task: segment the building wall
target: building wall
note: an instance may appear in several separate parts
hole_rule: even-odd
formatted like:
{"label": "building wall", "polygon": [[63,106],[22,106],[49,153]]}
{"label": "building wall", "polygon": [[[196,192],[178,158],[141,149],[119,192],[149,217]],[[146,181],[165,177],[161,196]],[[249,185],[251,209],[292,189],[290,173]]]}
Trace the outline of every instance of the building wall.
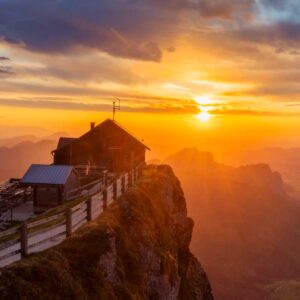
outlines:
{"label": "building wall", "polygon": [[61,199],[62,201],[61,194],[61,190],[59,186],[54,186],[44,185],[40,184],[42,185],[36,185],[34,188],[34,205],[36,209],[37,207],[39,212],[44,210],[50,207],[53,207],[58,205],[61,204]]}
{"label": "building wall", "polygon": [[79,187],[79,179],[76,173],[72,172],[64,186],[56,185],[48,185],[42,184],[34,186],[34,201],[35,211],[40,212],[52,207],[62,204],[65,200],[66,196],[68,192]]}
{"label": "building wall", "polygon": [[79,188],[80,184],[79,178],[75,172],[72,172],[67,181],[64,187],[63,192],[63,200],[65,200],[65,196],[66,198],[68,192],[77,188]]}
{"label": "building wall", "polygon": [[81,165],[87,165],[87,164],[99,166],[114,171],[127,171],[138,164],[145,161],[145,147],[134,138],[124,131],[111,123],[108,123],[96,128],[68,146],[58,150],[55,154],[54,160],[54,164]]}

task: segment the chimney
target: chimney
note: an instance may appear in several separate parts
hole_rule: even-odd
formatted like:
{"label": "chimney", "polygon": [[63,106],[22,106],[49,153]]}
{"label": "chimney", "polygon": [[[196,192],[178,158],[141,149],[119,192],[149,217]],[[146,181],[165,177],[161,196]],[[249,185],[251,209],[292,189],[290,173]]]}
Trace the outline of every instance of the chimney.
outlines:
{"label": "chimney", "polygon": [[91,122],[90,125],[90,130],[93,130],[95,127],[95,122]]}

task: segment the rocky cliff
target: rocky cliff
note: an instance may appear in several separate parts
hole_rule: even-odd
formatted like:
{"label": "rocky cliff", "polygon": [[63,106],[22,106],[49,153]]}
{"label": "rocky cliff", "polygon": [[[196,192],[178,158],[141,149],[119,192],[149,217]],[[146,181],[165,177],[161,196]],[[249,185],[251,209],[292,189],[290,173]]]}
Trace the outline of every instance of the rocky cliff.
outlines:
{"label": "rocky cliff", "polygon": [[167,166],[149,166],[137,186],[131,189],[94,222],[89,224],[74,236],[58,246],[43,253],[36,254],[3,270],[0,279],[0,299],[76,299],[80,300],[87,299],[190,299],[213,300],[209,283],[205,273],[196,258],[190,253],[189,246],[192,235],[193,221],[187,217],[186,205],[182,189],[171,168]]}

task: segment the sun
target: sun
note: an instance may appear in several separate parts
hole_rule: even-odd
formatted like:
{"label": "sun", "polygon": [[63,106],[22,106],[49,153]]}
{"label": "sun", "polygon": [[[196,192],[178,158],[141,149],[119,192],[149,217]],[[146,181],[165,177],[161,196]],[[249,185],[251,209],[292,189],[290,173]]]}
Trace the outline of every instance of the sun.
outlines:
{"label": "sun", "polygon": [[213,115],[210,113],[211,107],[209,106],[213,104],[213,102],[209,97],[208,95],[203,95],[201,96],[195,96],[194,98],[198,105],[199,105],[198,107],[201,111],[197,116],[196,115],[197,119],[204,123],[209,121]]}
{"label": "sun", "polygon": [[204,106],[211,104],[212,104],[212,100],[210,99],[208,95],[204,95],[200,96],[195,96],[194,98],[196,102],[200,105],[206,105]]}
{"label": "sun", "polygon": [[211,119],[212,115],[207,111],[203,111],[197,115],[197,119],[204,123],[207,122]]}

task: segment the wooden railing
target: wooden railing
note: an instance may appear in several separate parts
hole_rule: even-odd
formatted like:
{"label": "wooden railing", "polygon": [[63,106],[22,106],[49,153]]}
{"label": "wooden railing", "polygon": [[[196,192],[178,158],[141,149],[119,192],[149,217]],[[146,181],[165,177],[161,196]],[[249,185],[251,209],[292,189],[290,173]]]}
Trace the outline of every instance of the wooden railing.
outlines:
{"label": "wooden railing", "polygon": [[110,205],[130,187],[135,183],[142,173],[144,165],[143,164],[130,172],[119,176],[106,186],[101,184],[95,185],[88,190],[86,194],[74,200],[29,220],[20,225],[1,232],[0,233],[0,268],[8,265],[23,258],[32,253],[39,252],[54,246],[60,243],[80,228],[86,223],[95,219]]}
{"label": "wooden railing", "polygon": [[7,184],[5,188],[1,190],[0,191],[0,230],[3,229],[7,228],[12,222],[12,210],[16,207],[20,205],[25,199],[27,192],[23,189],[20,188],[18,184],[14,183],[12,184]]}
{"label": "wooden railing", "polygon": [[66,198],[67,201],[70,201],[77,198],[79,194],[80,195],[83,195],[84,193],[94,189],[99,189],[99,190],[103,187],[104,183],[103,180],[97,180],[90,183],[80,187],[72,190],[67,193]]}

